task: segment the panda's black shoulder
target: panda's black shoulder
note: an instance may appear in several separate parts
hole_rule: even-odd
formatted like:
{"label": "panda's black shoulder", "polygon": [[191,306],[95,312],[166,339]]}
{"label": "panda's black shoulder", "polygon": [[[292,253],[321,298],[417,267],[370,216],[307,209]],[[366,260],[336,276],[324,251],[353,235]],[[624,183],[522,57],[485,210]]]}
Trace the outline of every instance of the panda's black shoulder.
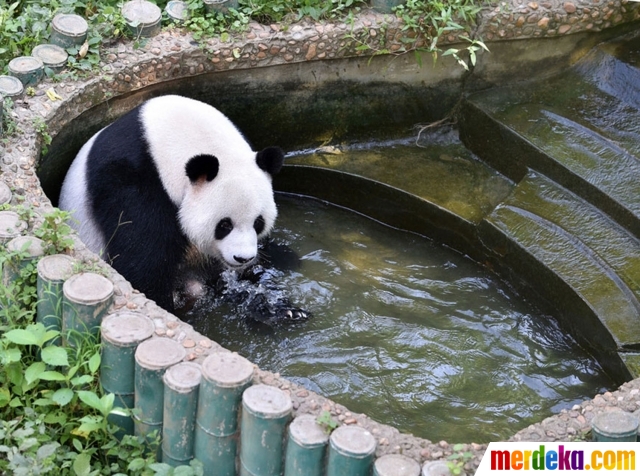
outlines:
{"label": "panda's black shoulder", "polygon": [[89,159],[88,163],[89,173],[94,169],[99,169],[117,161],[122,165],[124,161],[130,166],[138,169],[151,166],[155,168],[144,132],[141,113],[142,106],[138,106],[124,115],[101,131],[98,135],[89,153]]}

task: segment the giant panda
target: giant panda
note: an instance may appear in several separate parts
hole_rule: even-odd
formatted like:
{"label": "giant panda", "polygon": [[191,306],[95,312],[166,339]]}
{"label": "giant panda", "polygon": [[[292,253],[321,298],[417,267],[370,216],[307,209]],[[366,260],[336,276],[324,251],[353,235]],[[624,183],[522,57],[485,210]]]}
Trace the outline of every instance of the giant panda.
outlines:
{"label": "giant panda", "polygon": [[270,146],[256,153],[228,118],[212,106],[186,97],[168,95],[150,99],[95,134],[80,150],[67,173],[62,186],[59,207],[72,213],[73,225],[88,248],[102,256],[137,289],[169,311],[174,311],[174,294],[183,268],[188,266],[194,255],[210,258],[222,268],[243,270],[257,261],[259,240],[267,235],[273,227],[277,214],[271,178],[281,170],[284,158],[283,150]]}

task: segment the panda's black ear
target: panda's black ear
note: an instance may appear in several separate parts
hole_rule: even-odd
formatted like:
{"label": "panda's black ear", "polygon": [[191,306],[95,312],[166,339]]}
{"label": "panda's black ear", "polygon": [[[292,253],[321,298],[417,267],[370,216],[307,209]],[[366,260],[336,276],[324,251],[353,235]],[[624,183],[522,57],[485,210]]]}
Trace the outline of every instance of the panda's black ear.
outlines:
{"label": "panda's black ear", "polygon": [[278,147],[267,147],[256,154],[256,160],[258,167],[273,176],[277,174],[282,168],[284,161],[284,152]]}
{"label": "panda's black ear", "polygon": [[192,184],[206,180],[208,182],[212,181],[217,176],[219,168],[219,161],[215,156],[204,154],[192,157],[187,163],[185,167],[186,173]]}

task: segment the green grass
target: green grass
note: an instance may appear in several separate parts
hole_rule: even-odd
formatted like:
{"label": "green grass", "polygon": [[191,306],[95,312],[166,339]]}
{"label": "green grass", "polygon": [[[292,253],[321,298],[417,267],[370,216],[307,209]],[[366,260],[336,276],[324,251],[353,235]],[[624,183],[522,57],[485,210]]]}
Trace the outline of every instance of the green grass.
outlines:
{"label": "green grass", "polygon": [[[4,248],[0,251],[0,264],[3,269],[13,269],[15,277],[12,282],[0,285],[0,474],[31,476],[45,474],[89,476],[94,475],[201,475],[203,470],[198,462],[176,469],[156,461],[157,440],[150,445],[135,436],[126,436],[120,441],[116,436],[118,428],[109,422],[108,417],[112,412],[127,413],[114,405],[114,395],[103,392],[98,381],[101,357],[98,337],[87,334],[75,337],[77,348],[65,347],[59,343],[60,332],[37,322],[36,262],[27,260],[26,248],[11,252]],[[44,241],[46,253],[54,253],[68,250],[71,245],[66,213],[58,210],[44,216],[44,222],[32,233]],[[27,208],[13,207],[26,222],[32,221],[33,213]]]}

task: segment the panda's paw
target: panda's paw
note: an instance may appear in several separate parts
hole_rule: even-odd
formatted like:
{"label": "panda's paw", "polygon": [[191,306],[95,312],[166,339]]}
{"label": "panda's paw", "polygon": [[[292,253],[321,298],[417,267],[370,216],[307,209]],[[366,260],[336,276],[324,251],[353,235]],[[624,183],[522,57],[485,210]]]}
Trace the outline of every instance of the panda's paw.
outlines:
{"label": "panda's paw", "polygon": [[289,300],[285,298],[279,298],[275,301],[271,300],[264,294],[257,294],[246,304],[245,309],[249,317],[254,320],[271,326],[281,324],[303,321],[311,317],[311,313],[298,307],[293,306]]}
{"label": "panda's paw", "polygon": [[290,321],[298,321],[305,320],[312,317],[311,313],[302,309],[293,307],[295,308],[288,308],[285,310],[283,310],[283,320]]}

